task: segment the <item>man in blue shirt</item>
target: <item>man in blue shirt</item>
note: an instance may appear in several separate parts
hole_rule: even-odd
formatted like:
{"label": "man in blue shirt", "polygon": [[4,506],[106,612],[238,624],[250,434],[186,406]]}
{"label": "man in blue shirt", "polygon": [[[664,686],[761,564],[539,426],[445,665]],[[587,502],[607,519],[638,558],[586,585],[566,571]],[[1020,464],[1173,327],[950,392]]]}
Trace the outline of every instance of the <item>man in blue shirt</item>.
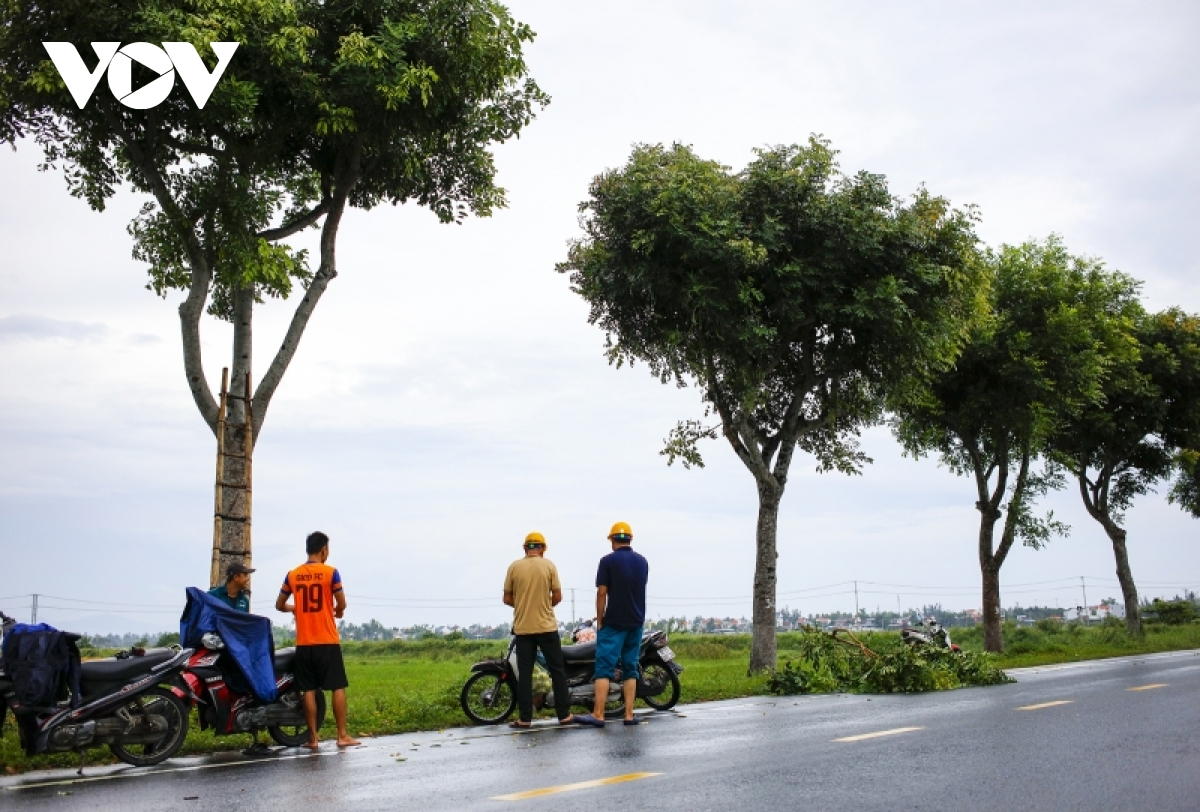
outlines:
{"label": "man in blue shirt", "polygon": [[250,607],[250,592],[248,588],[249,575],[256,571],[240,563],[230,563],[226,569],[226,584],[209,589],[208,594],[219,599],[235,610],[249,613]]}
{"label": "man in blue shirt", "polygon": [[615,523],[608,536],[613,551],[600,560],[596,579],[597,638],[594,687],[595,696],[594,714],[574,716],[577,722],[596,727],[604,726],[604,708],[614,671],[619,662],[625,708],[625,725],[636,725],[633,710],[639,673],[638,665],[645,617],[645,591],[648,578],[648,561],[631,549],[632,531],[626,522]]}

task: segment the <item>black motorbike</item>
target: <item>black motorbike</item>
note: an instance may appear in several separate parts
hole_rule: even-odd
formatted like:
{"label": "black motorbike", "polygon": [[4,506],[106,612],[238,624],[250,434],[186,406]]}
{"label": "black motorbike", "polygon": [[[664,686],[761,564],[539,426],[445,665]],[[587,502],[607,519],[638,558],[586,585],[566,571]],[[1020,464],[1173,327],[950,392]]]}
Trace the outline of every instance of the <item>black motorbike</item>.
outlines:
{"label": "black motorbike", "polygon": [[[512,714],[517,704],[517,662],[514,637],[510,642],[504,658],[480,661],[471,667],[473,673],[462,689],[460,703],[466,715],[477,724],[501,724]],[[669,710],[679,701],[681,690],[679,675],[685,669],[676,662],[674,652],[669,648],[667,634],[659,630],[644,632],[639,658],[639,675],[635,695],[656,710]],[[592,681],[595,661],[596,643],[592,641],[562,647],[563,656],[572,705],[592,710],[595,695]],[[605,715],[611,717],[624,715],[624,704],[620,671],[611,682],[605,706]],[[548,708],[556,704],[551,690],[544,697],[540,705]]]}
{"label": "black motorbike", "polygon": [[159,648],[145,650],[136,648],[111,658],[83,662],[81,666],[80,695],[73,700],[66,690],[59,690],[53,698],[32,706],[20,698],[15,676],[0,677],[3,704],[11,711],[16,722],[22,747],[28,757],[45,753],[74,751],[80,754],[81,769],[86,750],[105,744],[120,761],[136,766],[155,765],[175,755],[183,744],[188,730],[188,708],[177,692],[167,687],[188,662],[192,650]]}

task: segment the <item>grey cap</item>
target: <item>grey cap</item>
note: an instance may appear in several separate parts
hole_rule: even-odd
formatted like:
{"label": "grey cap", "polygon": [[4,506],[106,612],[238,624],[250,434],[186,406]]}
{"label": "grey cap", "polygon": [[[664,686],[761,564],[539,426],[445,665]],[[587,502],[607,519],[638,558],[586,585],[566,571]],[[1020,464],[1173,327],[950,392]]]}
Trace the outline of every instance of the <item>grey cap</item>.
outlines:
{"label": "grey cap", "polygon": [[241,563],[235,562],[229,564],[226,569],[226,576],[227,580],[239,574],[249,574],[255,572],[255,569],[247,567]]}

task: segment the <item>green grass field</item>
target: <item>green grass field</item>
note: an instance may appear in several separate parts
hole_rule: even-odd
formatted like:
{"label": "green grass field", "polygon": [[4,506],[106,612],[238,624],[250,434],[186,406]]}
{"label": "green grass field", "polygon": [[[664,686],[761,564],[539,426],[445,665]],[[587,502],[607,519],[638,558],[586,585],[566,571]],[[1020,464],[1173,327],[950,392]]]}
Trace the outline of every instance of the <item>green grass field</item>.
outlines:
{"label": "green grass field", "polygon": [[[344,648],[349,680],[349,727],[353,734],[372,736],[466,725],[468,721],[459,707],[458,696],[471,664],[480,659],[503,655],[505,641],[461,641],[429,640],[416,642],[347,643]],[[1165,651],[1200,648],[1200,623],[1186,626],[1148,626],[1144,640],[1129,640],[1119,623],[1089,628],[1044,622],[1034,627],[1020,628],[1009,625],[1005,628],[1006,653],[995,660],[1000,667],[1009,668]],[[682,704],[765,694],[766,676],[748,677],[749,635],[712,636],[676,634],[670,641],[686,671],[682,676]],[[0,741],[0,769],[12,774],[32,769],[77,765],[77,758],[67,753],[27,759],[22,755],[10,716]],[[218,738],[192,727],[183,752],[198,753],[245,748],[251,740],[248,735]],[[981,629],[954,629],[954,641],[968,649],[982,649]],[[783,633],[778,642],[780,663],[798,657],[796,633]],[[863,635],[866,645],[883,647],[893,642],[894,634]],[[106,748],[89,752],[89,764],[110,762]],[[331,715],[321,733],[323,737],[333,735]]]}

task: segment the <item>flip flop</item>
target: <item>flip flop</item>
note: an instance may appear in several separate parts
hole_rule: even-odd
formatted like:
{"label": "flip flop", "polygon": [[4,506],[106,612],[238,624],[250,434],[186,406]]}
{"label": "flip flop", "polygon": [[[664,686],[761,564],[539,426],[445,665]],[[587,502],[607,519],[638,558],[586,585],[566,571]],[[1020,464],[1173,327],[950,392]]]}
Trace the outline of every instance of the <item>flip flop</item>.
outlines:
{"label": "flip flop", "polygon": [[588,726],[601,728],[605,726],[605,721],[598,718],[591,714],[583,714],[579,715],[575,715],[574,720],[579,724]]}
{"label": "flip flop", "polygon": [[631,726],[640,725],[642,721],[635,719],[629,720],[623,720],[623,724],[626,726]]}
{"label": "flip flop", "polygon": [[510,722],[508,726],[514,729],[530,729],[532,726],[531,722],[522,722],[518,720],[513,720],[515,721]]}

